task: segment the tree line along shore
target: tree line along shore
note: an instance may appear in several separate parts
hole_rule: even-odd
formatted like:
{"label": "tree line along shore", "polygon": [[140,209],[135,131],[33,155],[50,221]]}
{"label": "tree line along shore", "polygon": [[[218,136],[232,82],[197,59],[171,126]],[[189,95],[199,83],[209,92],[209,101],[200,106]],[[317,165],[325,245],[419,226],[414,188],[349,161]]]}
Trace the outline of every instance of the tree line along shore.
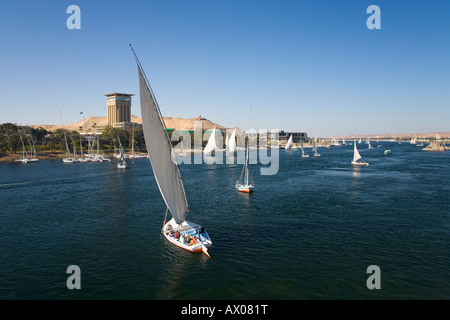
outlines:
{"label": "tree line along shore", "polygon": [[[72,153],[75,148],[79,153],[82,148],[84,153],[88,152],[89,143],[85,135],[75,130],[68,131],[61,128],[51,131],[45,129],[41,127],[35,128],[28,126],[20,126],[10,123],[0,124],[0,162],[6,162],[13,161],[22,155],[24,146],[29,154],[34,147],[40,159],[57,159],[64,158],[66,154],[66,139],[68,148]],[[108,154],[113,152],[121,144],[125,150],[131,150],[134,142],[134,150],[137,152],[146,152],[145,142],[142,128],[138,127],[133,130],[125,130],[118,128],[106,128],[100,135],[96,135],[99,140],[99,144],[100,152]],[[92,147],[97,152],[97,145]]]}

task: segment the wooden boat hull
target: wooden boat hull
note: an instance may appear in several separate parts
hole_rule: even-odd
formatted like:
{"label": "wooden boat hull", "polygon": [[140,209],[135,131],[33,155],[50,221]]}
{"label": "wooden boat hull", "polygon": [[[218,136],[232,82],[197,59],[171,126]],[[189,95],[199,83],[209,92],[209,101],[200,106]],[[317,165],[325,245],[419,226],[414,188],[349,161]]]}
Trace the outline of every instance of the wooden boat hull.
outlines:
{"label": "wooden boat hull", "polygon": [[247,193],[253,192],[254,186],[252,185],[244,186],[246,185],[237,185],[236,188],[237,191]]}
{"label": "wooden boat hull", "polygon": [[[207,248],[212,247],[212,242],[208,234],[204,229],[201,234],[201,226],[195,223],[186,220],[179,226],[172,218],[169,222],[164,225],[163,230],[163,234],[168,241],[173,244],[187,251],[194,252],[201,252],[204,250],[203,246]],[[177,232],[181,235],[177,238],[174,236]]]}
{"label": "wooden boat hull", "polygon": [[358,162],[352,161],[352,163],[351,161],[352,165],[363,166],[369,166],[369,163],[365,162]]}

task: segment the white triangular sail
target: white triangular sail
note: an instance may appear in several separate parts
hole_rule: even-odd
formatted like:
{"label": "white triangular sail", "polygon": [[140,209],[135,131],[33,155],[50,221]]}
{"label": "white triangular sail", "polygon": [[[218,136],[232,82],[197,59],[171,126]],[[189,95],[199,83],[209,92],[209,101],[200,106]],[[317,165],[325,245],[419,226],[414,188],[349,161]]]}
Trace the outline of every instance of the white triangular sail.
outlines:
{"label": "white triangular sail", "polygon": [[305,155],[303,147],[302,138],[301,136],[300,138],[300,146],[302,153],[302,155]]}
{"label": "white triangular sail", "polygon": [[143,129],[146,145],[150,161],[157,184],[168,209],[172,215],[176,223],[181,224],[185,219],[186,214],[188,210],[188,206],[186,197],[178,166],[176,162],[172,161],[172,146],[156,100],[150,87],[146,80],[142,68],[138,62],[138,66],[140,93],[140,99]]}
{"label": "white triangular sail", "polygon": [[317,147],[314,139],[313,142],[313,150],[316,155],[317,153]]}
{"label": "white triangular sail", "polygon": [[291,149],[293,144],[292,139],[292,135],[291,135],[288,140],[285,146],[286,151],[287,150],[290,150]]}
{"label": "white triangular sail", "polygon": [[355,162],[362,158],[359,153],[356,146],[356,142],[355,140],[354,147],[354,152],[353,161]]}
{"label": "white triangular sail", "polygon": [[204,149],[204,154],[208,155],[209,154],[210,154],[217,149],[215,138],[215,127],[214,127],[208,140],[207,144]]}
{"label": "white triangular sail", "polygon": [[232,153],[236,152],[236,130],[235,128],[233,132],[231,135],[228,139],[226,143],[226,152],[230,154],[234,154]]}

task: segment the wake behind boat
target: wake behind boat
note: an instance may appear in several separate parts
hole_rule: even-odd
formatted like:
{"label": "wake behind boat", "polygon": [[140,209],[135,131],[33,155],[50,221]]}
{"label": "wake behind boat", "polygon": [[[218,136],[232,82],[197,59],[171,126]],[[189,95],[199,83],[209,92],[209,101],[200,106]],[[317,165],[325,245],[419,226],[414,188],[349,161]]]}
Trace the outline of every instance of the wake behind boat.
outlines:
{"label": "wake behind boat", "polygon": [[173,151],[171,141],[168,135],[166,127],[159,108],[158,104],[140,63],[133,49],[130,45],[138,67],[142,121],[145,141],[152,169],[159,189],[166,206],[166,217],[169,210],[173,218],[167,224],[165,217],[162,233],[169,242],[188,251],[195,252],[201,251],[209,257],[208,249],[212,244],[210,237],[203,227],[195,223],[186,220],[186,216],[189,211],[189,209],[183,184],[177,162],[172,160]]}

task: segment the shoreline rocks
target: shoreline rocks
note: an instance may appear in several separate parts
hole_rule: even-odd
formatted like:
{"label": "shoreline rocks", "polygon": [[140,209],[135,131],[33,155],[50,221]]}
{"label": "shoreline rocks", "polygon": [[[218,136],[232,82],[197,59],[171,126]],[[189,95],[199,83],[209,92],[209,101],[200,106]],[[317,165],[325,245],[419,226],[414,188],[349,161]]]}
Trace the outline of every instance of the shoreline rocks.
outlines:
{"label": "shoreline rocks", "polygon": [[443,152],[449,150],[450,150],[450,147],[443,147],[445,146],[441,143],[439,143],[433,142],[435,143],[431,143],[426,147],[422,149],[423,151],[436,152]]}

